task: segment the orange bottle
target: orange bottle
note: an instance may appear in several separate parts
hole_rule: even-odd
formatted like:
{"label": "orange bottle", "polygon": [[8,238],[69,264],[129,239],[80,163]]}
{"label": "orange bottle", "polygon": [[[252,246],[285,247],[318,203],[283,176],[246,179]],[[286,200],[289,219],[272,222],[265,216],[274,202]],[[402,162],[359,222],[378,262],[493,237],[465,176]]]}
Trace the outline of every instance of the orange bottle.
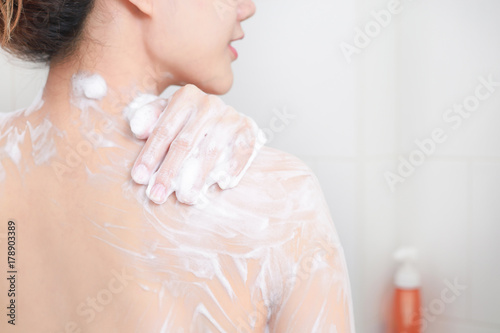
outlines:
{"label": "orange bottle", "polygon": [[394,278],[395,290],[393,308],[393,333],[421,333],[421,297],[420,293],[421,283],[420,276],[413,263],[417,256],[417,252],[415,248],[407,247],[409,248],[401,248],[394,253],[394,258],[401,263]]}

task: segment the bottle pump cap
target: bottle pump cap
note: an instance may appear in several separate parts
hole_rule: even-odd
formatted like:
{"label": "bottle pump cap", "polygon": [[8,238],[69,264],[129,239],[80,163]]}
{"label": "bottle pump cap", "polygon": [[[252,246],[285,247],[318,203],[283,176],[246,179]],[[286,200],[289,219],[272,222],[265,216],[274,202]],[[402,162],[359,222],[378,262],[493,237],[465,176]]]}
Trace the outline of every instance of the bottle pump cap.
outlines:
{"label": "bottle pump cap", "polygon": [[402,247],[397,250],[394,254],[394,259],[399,262],[401,262],[394,278],[394,283],[398,288],[405,289],[415,289],[421,287],[421,281],[420,276],[418,272],[413,263],[417,258],[417,252],[416,248],[412,247]]}

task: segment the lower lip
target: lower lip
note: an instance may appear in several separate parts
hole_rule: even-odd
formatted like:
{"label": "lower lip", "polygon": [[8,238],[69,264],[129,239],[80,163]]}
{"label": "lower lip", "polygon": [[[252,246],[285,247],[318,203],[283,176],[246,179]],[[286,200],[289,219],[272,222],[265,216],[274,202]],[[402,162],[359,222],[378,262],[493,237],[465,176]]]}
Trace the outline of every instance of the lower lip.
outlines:
{"label": "lower lip", "polygon": [[236,50],[237,49],[235,49],[230,45],[229,44],[229,48],[234,55],[236,59],[238,58],[238,54]]}

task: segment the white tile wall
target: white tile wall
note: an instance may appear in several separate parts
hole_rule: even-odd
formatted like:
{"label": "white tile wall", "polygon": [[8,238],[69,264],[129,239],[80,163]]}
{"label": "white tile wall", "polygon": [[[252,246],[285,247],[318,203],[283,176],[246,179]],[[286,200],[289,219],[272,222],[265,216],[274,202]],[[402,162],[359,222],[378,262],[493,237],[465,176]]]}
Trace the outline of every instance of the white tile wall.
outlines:
{"label": "white tile wall", "polygon": [[359,306],[358,328],[359,332],[387,332],[387,328],[390,306],[393,294],[392,283],[392,277],[394,266],[391,255],[397,245],[396,204],[395,198],[386,185],[382,174],[388,169],[392,168],[393,162],[389,160],[365,161],[360,178],[362,183],[360,190],[363,194],[361,200],[361,208],[362,222],[359,236],[362,244],[362,267],[360,279],[361,283],[355,287],[361,291],[363,299]]}
{"label": "white tile wall", "polygon": [[500,57],[500,50],[494,31],[500,31],[500,21],[497,16],[500,11],[500,3],[495,0],[468,1],[441,0],[437,1],[412,1],[410,10],[404,13],[399,41],[400,65],[398,80],[401,116],[401,146],[405,152],[415,148],[413,141],[418,138],[427,137],[434,127],[440,127],[446,130],[449,135],[448,141],[440,146],[435,154],[450,156],[462,155],[473,156],[500,156],[500,132],[495,129],[495,125],[500,121],[498,107],[500,100],[500,87],[496,87],[492,96],[480,104],[477,110],[456,129],[452,129],[449,122],[443,121],[443,114],[455,104],[461,104],[466,97],[474,94],[480,76],[493,75],[496,82],[500,82],[500,67],[497,62]]}
{"label": "white tile wall", "polygon": [[470,296],[469,263],[467,259],[468,249],[467,238],[470,231],[468,227],[471,196],[468,186],[468,170],[467,163],[459,161],[435,161],[429,160],[419,168],[415,175],[398,189],[397,223],[400,231],[399,238],[401,244],[410,244],[419,248],[419,255],[418,266],[422,273],[423,284],[422,293],[422,299],[424,307],[432,309],[436,300],[440,300],[442,291],[448,287],[444,281],[456,281],[468,287],[453,302],[447,303],[444,311],[438,310],[439,316],[446,315],[462,318],[466,315],[466,300]]}
{"label": "white tile wall", "polygon": [[7,112],[12,111],[29,106],[39,91],[44,85],[49,69],[45,66],[23,62],[12,57],[2,50],[0,53],[0,87],[2,94],[0,100],[0,112]]}
{"label": "white tile wall", "polygon": [[469,319],[491,323],[500,326],[500,244],[499,240],[500,234],[500,161],[495,162],[482,162],[474,163],[472,174],[472,217],[470,229],[470,275],[471,279]]}
{"label": "white tile wall", "polygon": [[256,1],[257,11],[254,17],[241,25],[247,33],[245,39],[236,45],[241,56],[234,64],[235,80],[233,90],[224,97],[227,103],[234,106],[239,110],[254,117],[262,127],[269,127],[269,119],[274,108],[288,107],[297,117],[284,132],[278,134],[273,146],[286,150],[292,145],[295,154],[310,155],[320,155],[328,154],[351,157],[356,155],[357,122],[356,121],[353,68],[345,65],[345,61],[338,47],[338,42],[346,35],[335,28],[340,25],[351,26],[354,20],[353,8],[354,4],[320,0],[300,1],[282,1]]}
{"label": "white tile wall", "polygon": [[[384,178],[385,171],[396,171],[398,154],[407,157],[416,147],[413,140],[427,138],[434,127],[450,126],[441,120],[444,110],[474,92],[478,76],[492,73],[500,81],[500,45],[498,41],[500,4],[497,0],[425,0],[403,1],[403,11],[348,65],[338,45],[343,41],[352,43],[355,27],[362,27],[372,19],[370,11],[386,9],[390,0],[325,1],[321,0],[256,0],[257,13],[250,21],[242,23],[247,37],[236,44],[241,57],[233,65],[235,76],[233,90],[223,98],[238,110],[252,116],[264,128],[268,129],[277,109],[297,116],[282,131],[276,132],[270,145],[298,155],[314,170],[321,182],[335,224],[344,245],[352,282],[357,330],[361,333],[387,333],[395,265],[390,255],[400,245],[416,245],[421,251],[419,265],[423,278],[423,306],[429,309],[437,304],[446,285],[444,280],[457,280],[468,288],[440,313],[427,322],[426,333],[500,333],[500,271],[499,266],[500,208],[500,90],[457,130],[448,133],[449,137],[413,174],[391,192]],[[0,110],[5,111],[27,106],[43,82],[46,71],[13,68],[2,55],[0,59]]]}
{"label": "white tile wall", "polygon": [[395,32],[394,25],[389,25],[373,43],[367,54],[363,54],[364,57],[359,60],[358,71],[359,100],[361,117],[358,118],[363,124],[361,136],[363,137],[363,143],[367,156],[373,156],[393,154],[395,151],[395,140],[396,130],[395,126],[397,117],[394,98],[396,90],[395,81],[396,69],[394,65],[395,59]]}
{"label": "white tile wall", "polygon": [[324,195],[329,205],[332,218],[338,233],[342,241],[345,253],[347,257],[352,258],[347,262],[350,274],[353,280],[360,276],[360,264],[356,259],[358,255],[358,250],[361,242],[358,235],[362,230],[359,225],[360,217],[358,203],[358,191],[357,191],[359,179],[358,174],[359,170],[359,166],[357,162],[339,160],[329,157],[319,157],[311,167],[322,185]]}
{"label": "white tile wall", "polygon": [[475,325],[470,323],[464,322],[458,322],[457,320],[449,319],[446,321],[438,321],[431,323],[428,327],[424,332],[427,333],[498,333],[500,328],[492,326],[477,324]]}
{"label": "white tile wall", "polygon": [[0,58],[0,90],[2,93],[0,100],[0,106],[2,113],[13,109],[13,94],[14,88],[12,82],[12,74],[13,68],[8,64],[7,60],[4,55],[3,50]]}
{"label": "white tile wall", "polygon": [[32,65],[24,63],[19,63],[14,67],[13,76],[13,84],[16,88],[16,89],[13,95],[13,103],[14,109],[23,108],[29,106],[29,102],[37,95],[40,89],[44,86],[48,72],[48,68],[38,65]]}

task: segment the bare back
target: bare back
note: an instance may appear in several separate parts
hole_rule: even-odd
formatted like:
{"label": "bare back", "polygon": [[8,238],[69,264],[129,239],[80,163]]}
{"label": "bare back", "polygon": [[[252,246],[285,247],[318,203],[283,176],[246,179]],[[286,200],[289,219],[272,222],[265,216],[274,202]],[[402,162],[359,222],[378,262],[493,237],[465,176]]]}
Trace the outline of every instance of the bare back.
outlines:
{"label": "bare back", "polygon": [[342,250],[316,178],[299,159],[271,148],[263,148],[236,188],[223,191],[213,185],[203,204],[192,206],[181,204],[173,196],[162,206],[149,202],[142,187],[130,181],[130,168],[142,145],[125,133],[104,135],[95,123],[92,137],[70,135],[55,126],[38,110],[7,115],[2,121],[0,144],[0,221],[2,274],[7,272],[8,221],[15,223],[15,297],[6,297],[10,282],[2,277],[0,286],[2,305],[15,298],[15,326],[8,323],[9,317],[1,314],[0,332],[340,332],[353,332],[349,284]]}

